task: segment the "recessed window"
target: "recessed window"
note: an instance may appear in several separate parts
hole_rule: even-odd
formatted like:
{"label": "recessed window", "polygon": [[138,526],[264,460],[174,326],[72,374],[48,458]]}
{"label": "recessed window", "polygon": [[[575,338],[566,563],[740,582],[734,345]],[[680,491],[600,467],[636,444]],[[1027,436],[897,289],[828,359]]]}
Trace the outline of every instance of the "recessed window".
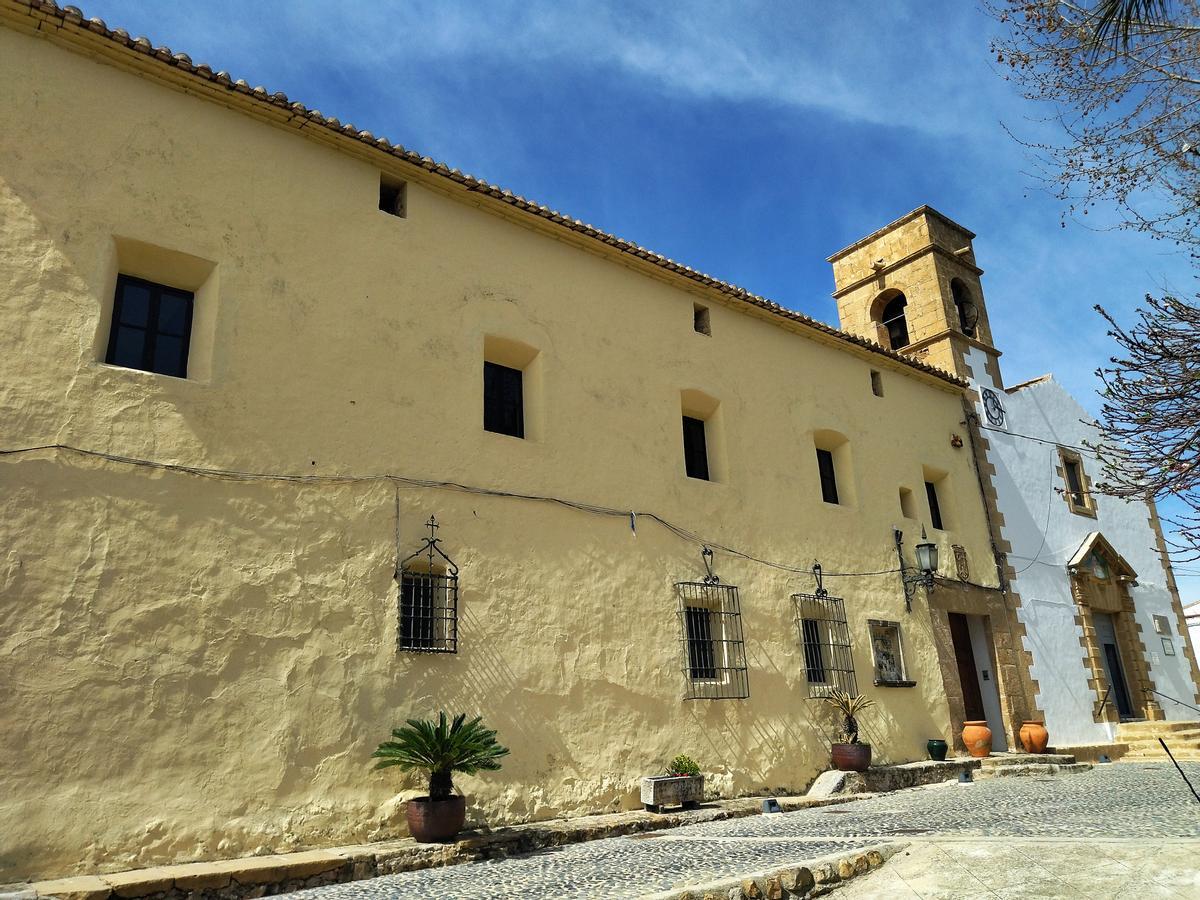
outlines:
{"label": "recessed window", "polygon": [[832,504],[839,504],[837,485],[835,462],[833,452],[827,449],[817,448],[816,452],[822,497],[824,502]]}
{"label": "recessed window", "polygon": [[913,520],[917,519],[915,503],[912,490],[904,487],[899,488],[899,499],[901,511],[904,518]]}
{"label": "recessed window", "polygon": [[379,194],[379,209],[384,212],[396,217],[405,218],[407,213],[407,187],[406,182],[387,175],[381,175]]}
{"label": "recessed window", "polygon": [[693,320],[694,330],[698,333],[711,336],[710,314],[708,308],[699,304],[694,304],[693,311]]}
{"label": "recessed window", "polygon": [[743,699],[749,696],[747,669],[737,587],[713,581],[676,583],[676,587],[682,639],[685,682],[685,699]]}
{"label": "recessed window", "polygon": [[687,477],[710,481],[710,475],[706,435],[706,424],[704,420],[683,414],[682,419],[685,463]]}
{"label": "recessed window", "polygon": [[190,292],[126,275],[118,275],[106,362],[113,365],[183,378],[187,376],[187,363],[193,312],[194,295]]}
{"label": "recessed window", "polygon": [[938,494],[937,485],[931,481],[925,481],[925,487],[929,508],[930,516],[930,520],[932,527],[939,530],[943,530],[943,521],[940,502]]}
{"label": "recessed window", "polygon": [[871,370],[870,374],[870,378],[872,393],[878,397],[883,397],[884,393],[881,373],[875,370]]}
{"label": "recessed window", "polygon": [[524,438],[523,374],[521,370],[485,360],[484,365],[484,430],[491,432]]}
{"label": "recessed window", "polygon": [[876,684],[887,684],[894,685],[907,683],[904,667],[899,623],[886,621],[869,620]]}
{"label": "recessed window", "polygon": [[1081,456],[1076,452],[1060,448],[1060,472],[1064,481],[1064,494],[1071,512],[1080,515],[1095,517],[1095,505],[1088,489],[1088,483]]}
{"label": "recessed window", "polygon": [[849,632],[843,599],[822,594],[794,594],[800,639],[804,657],[805,675],[809,685],[809,697],[826,696],[833,687],[856,695],[857,691]]}
{"label": "recessed window", "polygon": [[1171,633],[1169,623],[1169,621],[1166,616],[1156,614],[1152,616],[1156,632],[1161,635],[1167,635]]}

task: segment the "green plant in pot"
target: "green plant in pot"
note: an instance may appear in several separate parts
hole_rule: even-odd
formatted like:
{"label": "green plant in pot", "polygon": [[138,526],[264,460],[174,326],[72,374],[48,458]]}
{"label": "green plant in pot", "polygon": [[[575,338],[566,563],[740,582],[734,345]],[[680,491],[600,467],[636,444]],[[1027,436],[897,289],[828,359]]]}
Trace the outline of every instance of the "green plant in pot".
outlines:
{"label": "green plant in pot", "polygon": [[499,759],[510,752],[496,741],[496,732],[483,726],[479,716],[467,722],[465,714],[458,714],[449,725],[445,711],[439,712],[437,721],[409,719],[404,727],[392,730],[393,740],[381,743],[371,757],[377,759],[376,770],[398,765],[404,771],[427,771],[429,778],[428,795],[408,800],[406,816],[411,836],[419,842],[444,842],[453,838],[462,828],[465,821],[465,796],[453,794],[452,773],[474,774],[479,771],[500,769]]}
{"label": "green plant in pot", "polygon": [[831,747],[833,764],[839,771],[865,772],[870,766],[872,750],[871,745],[859,742],[859,731],[857,716],[863,711],[874,705],[874,701],[861,695],[853,695],[834,687],[823,699],[838,710],[842,717],[842,728],[841,741],[833,743]]}

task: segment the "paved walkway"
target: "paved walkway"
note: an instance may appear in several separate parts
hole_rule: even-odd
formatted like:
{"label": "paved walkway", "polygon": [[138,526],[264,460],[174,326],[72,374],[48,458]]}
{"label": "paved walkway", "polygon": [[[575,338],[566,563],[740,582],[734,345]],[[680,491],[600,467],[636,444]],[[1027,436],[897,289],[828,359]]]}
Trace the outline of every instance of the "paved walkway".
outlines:
{"label": "paved walkway", "polygon": [[[522,857],[419,871],[298,892],[295,900],[376,900],[405,897],[502,898],[625,898],[794,863],[887,840],[911,840],[913,845],[878,872],[838,889],[841,896],[933,897],[954,896],[1078,896],[1070,893],[1036,893],[1053,877],[1097,900],[1122,876],[1137,886],[1140,895],[1200,897],[1193,880],[1200,869],[1200,807],[1170,764],[1117,764],[1078,775],[984,780],[970,785],[948,784],[893,793],[845,805],[688,826],[667,832],[600,840]],[[1184,765],[1194,783],[1200,786],[1200,764]],[[953,881],[949,873],[968,874],[973,881]],[[1156,864],[1171,870],[1155,881]],[[935,879],[945,874],[949,880],[943,886]]]}
{"label": "paved walkway", "polygon": [[977,839],[941,839],[916,841],[877,871],[846,884],[829,895],[834,900],[927,900],[931,898],[1024,900],[1029,897],[1050,900],[1106,900],[1110,898],[1200,898],[1200,840],[1101,840],[1092,838],[1036,840],[1001,838],[988,841]]}

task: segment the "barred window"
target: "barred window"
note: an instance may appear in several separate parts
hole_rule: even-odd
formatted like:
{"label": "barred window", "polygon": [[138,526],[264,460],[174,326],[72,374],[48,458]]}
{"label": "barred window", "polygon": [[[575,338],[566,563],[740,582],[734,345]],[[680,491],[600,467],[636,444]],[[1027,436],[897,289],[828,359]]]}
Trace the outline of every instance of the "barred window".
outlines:
{"label": "barred window", "polygon": [[396,575],[399,586],[398,611],[398,649],[402,651],[457,653],[458,568],[441,549],[436,534],[439,525],[432,515],[426,525],[430,532],[422,547],[399,564]]}
{"label": "barred window", "polygon": [[685,679],[685,699],[743,699],[749,696],[748,679],[737,587],[721,584],[715,580],[702,582],[686,582],[676,584],[682,647],[682,660]]}
{"label": "barred window", "polygon": [[832,688],[837,688],[852,694],[857,694],[857,690],[849,630],[846,619],[843,600],[823,593],[794,595],[799,635],[804,654],[806,677],[809,683],[809,698],[827,696]]}
{"label": "barred window", "polygon": [[403,570],[400,581],[399,646],[401,650],[433,652],[457,652],[457,576],[435,571]]}

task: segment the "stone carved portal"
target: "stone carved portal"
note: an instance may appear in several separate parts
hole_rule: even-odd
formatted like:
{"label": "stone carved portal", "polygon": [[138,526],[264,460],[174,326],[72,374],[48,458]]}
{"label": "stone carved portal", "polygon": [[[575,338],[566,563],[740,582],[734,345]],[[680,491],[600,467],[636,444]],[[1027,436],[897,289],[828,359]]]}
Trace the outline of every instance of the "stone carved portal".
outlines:
{"label": "stone carved portal", "polygon": [[1163,719],[1163,712],[1149,691],[1155,688],[1148,669],[1140,625],[1135,620],[1135,608],[1129,588],[1136,583],[1137,574],[1099,532],[1092,532],[1085,540],[1068,564],[1072,592],[1077,608],[1075,621],[1082,631],[1080,643],[1084,653],[1083,662],[1089,674],[1088,685],[1095,693],[1094,721],[1115,723],[1125,719]]}

